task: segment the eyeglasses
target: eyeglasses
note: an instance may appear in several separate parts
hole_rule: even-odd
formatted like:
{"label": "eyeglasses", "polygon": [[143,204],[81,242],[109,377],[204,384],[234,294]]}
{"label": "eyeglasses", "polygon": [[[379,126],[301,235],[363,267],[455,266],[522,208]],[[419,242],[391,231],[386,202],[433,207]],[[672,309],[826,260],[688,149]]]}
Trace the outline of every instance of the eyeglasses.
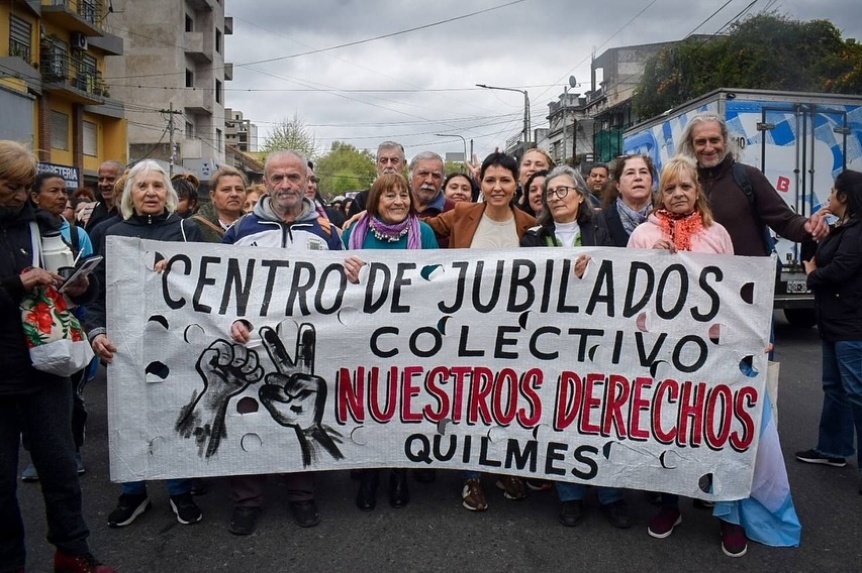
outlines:
{"label": "eyeglasses", "polygon": [[565,198],[571,191],[577,191],[576,187],[564,186],[559,186],[552,189],[548,188],[546,195],[546,200],[551,200],[555,195],[561,200]]}

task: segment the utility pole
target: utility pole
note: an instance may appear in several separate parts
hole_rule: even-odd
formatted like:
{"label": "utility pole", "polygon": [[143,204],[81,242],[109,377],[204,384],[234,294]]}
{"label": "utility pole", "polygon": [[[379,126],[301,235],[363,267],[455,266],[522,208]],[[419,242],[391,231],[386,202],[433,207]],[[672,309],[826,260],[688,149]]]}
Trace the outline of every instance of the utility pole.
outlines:
{"label": "utility pole", "polygon": [[561,103],[562,121],[561,120],[562,132],[562,159],[561,164],[566,164],[566,139],[567,141],[566,132],[566,114],[568,106],[568,86],[564,86],[564,90],[563,99]]}
{"label": "utility pole", "polygon": [[169,178],[172,178],[174,173],[174,166],[176,158],[176,154],[174,146],[174,116],[182,113],[182,111],[174,110],[172,101],[167,109],[158,110],[163,114],[167,114],[168,118],[169,140],[170,157],[169,172]]}

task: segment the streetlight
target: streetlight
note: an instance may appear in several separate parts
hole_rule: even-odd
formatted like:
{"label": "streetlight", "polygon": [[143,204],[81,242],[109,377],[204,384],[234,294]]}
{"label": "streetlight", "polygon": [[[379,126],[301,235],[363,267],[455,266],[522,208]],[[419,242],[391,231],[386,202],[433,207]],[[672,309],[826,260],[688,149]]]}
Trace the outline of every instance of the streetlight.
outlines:
{"label": "streetlight", "polygon": [[523,93],[524,97],[524,126],[523,130],[524,134],[524,140],[525,144],[530,143],[531,139],[530,134],[531,130],[530,125],[530,104],[528,91],[515,88],[501,87],[490,86],[483,84],[476,84],[477,87],[494,90],[511,91]]}
{"label": "streetlight", "polygon": [[435,136],[440,137],[456,137],[462,139],[464,146],[464,163],[466,164],[470,159],[467,154],[467,144],[466,140],[463,136],[456,134],[436,133]]}
{"label": "streetlight", "polygon": [[[563,164],[566,160],[566,121],[567,111],[569,107],[568,92],[570,88],[575,88],[579,86],[574,75],[570,75],[568,86],[564,86],[564,94],[562,104],[562,132]],[[572,163],[574,167],[577,145],[577,115],[575,112],[573,120],[573,146]],[[579,97],[579,93],[574,95]]]}

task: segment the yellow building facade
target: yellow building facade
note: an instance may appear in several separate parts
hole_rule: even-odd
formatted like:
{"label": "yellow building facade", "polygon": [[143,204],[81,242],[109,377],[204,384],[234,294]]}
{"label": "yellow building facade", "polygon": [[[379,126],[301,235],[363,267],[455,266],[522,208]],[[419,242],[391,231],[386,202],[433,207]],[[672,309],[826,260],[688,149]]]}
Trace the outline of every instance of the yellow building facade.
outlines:
{"label": "yellow building facade", "polygon": [[69,188],[95,186],[98,166],[105,160],[127,161],[126,123],[123,103],[111,98],[110,87],[103,79],[106,57],[123,54],[123,40],[105,31],[105,21],[111,13],[109,0],[12,0],[0,4],[0,139],[11,139],[30,144],[40,161],[40,169],[58,172],[63,175]]}

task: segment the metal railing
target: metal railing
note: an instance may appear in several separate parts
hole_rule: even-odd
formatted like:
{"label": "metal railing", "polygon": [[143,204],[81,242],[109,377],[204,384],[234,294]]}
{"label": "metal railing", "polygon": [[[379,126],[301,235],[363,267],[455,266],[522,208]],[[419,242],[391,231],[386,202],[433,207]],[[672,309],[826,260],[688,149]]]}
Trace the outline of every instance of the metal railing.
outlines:
{"label": "metal railing", "polygon": [[9,51],[9,55],[21,57],[25,62],[31,63],[31,48],[29,44],[17,40],[13,38],[10,38]]}
{"label": "metal railing", "polygon": [[56,47],[42,50],[41,67],[43,81],[50,84],[62,84],[90,94],[102,97],[109,97],[108,87],[102,78],[102,74],[97,70],[91,69],[82,65],[81,61],[70,56],[68,52],[60,48]]}
{"label": "metal railing", "polygon": [[[102,0],[51,0],[48,4],[52,6],[62,6],[77,14],[83,19],[94,26],[101,27],[104,9]],[[43,6],[47,3],[43,2]]]}

